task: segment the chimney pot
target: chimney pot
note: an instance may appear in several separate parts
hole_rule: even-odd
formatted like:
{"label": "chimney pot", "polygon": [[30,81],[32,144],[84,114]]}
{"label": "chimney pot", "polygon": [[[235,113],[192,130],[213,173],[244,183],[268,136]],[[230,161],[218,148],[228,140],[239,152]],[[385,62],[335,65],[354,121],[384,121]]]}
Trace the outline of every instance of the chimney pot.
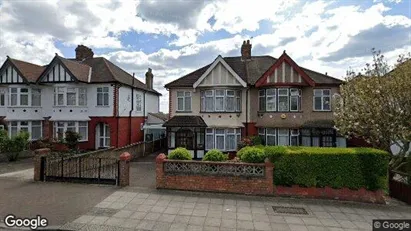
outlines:
{"label": "chimney pot", "polygon": [[93,58],[94,54],[94,53],[91,49],[86,46],[82,45],[78,45],[76,49],[75,48],[76,56],[76,60],[81,61],[91,58]]}
{"label": "chimney pot", "polygon": [[247,44],[250,44],[250,40],[247,40]]}
{"label": "chimney pot", "polygon": [[150,68],[149,67],[145,75],[146,79],[146,87],[149,89],[153,89],[153,78],[152,69]]}

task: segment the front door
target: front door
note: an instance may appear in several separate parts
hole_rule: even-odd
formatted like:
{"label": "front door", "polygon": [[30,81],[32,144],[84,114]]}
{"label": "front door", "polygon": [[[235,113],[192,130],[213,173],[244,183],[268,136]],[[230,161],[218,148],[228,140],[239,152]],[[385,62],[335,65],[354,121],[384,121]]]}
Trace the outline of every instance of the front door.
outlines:
{"label": "front door", "polygon": [[110,137],[110,128],[108,124],[103,123],[99,123],[96,127],[96,149],[105,148],[107,148],[111,146]]}

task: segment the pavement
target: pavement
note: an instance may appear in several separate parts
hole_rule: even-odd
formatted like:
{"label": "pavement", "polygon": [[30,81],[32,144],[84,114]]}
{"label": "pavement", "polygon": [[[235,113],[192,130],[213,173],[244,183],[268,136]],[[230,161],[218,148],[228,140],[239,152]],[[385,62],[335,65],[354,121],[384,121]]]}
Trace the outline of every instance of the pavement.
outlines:
{"label": "pavement", "polygon": [[[261,197],[240,195],[190,192],[162,190],[143,189],[139,187],[126,187],[111,194],[86,213],[61,227],[61,229],[78,230],[192,230],[269,230],[305,231],[310,230],[316,231],[329,230],[339,231],[360,230],[372,230],[372,219],[411,219],[411,207],[398,205],[393,206],[323,200],[313,200],[271,197]],[[297,214],[283,213],[287,207],[304,209],[308,214]],[[274,210],[273,206],[280,207]]]}

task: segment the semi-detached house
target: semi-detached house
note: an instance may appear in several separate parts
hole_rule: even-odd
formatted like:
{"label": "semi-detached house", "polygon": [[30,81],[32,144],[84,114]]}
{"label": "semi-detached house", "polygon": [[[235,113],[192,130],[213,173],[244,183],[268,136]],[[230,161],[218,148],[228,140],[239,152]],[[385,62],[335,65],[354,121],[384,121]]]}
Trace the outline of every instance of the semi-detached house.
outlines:
{"label": "semi-detached house", "polygon": [[55,138],[60,139],[65,137],[65,131],[77,131],[81,136],[79,147],[83,149],[93,149],[109,147],[121,147],[144,139],[143,128],[148,113],[159,113],[159,98],[161,94],[153,89],[153,75],[150,68],[146,74],[146,83],[144,84],[119,67],[103,57],[95,57],[91,49],[80,44],[76,49],[76,58],[69,59],[56,55],[48,65],[41,66],[7,57],[0,70],[0,123],[7,129],[10,136],[14,135],[19,131],[29,131],[31,140]]}
{"label": "semi-detached house", "polygon": [[226,152],[235,151],[241,138],[247,136],[260,136],[266,145],[290,145],[321,146],[325,147],[346,146],[346,139],[339,136],[334,127],[332,98],[338,96],[340,85],[344,82],[330,76],[299,66],[285,51],[278,59],[270,56],[251,56],[251,46],[250,41],[244,41],[241,48],[241,56],[233,57],[225,57],[219,56],[211,63],[165,85],[169,92],[169,114],[170,118],[164,125],[167,130],[169,152],[178,147],[184,147],[190,150],[194,158],[202,158],[206,151],[212,149],[218,149]]}

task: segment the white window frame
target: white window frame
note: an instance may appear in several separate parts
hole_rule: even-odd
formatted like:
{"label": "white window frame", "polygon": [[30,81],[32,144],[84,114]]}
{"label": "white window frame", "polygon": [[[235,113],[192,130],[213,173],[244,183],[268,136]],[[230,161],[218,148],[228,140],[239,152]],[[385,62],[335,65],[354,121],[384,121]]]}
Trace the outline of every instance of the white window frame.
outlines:
{"label": "white window frame", "polygon": [[[9,137],[12,137],[12,127],[16,128],[17,130],[17,135],[21,130],[23,128],[27,128],[27,130],[29,134],[29,140],[31,140],[32,141],[41,139],[43,135],[42,122],[43,121],[11,121],[7,124],[10,128],[8,132]],[[40,126],[36,125],[36,127],[40,127],[40,137],[37,139],[33,139],[32,136],[32,130],[33,126],[32,122],[40,122]],[[20,123],[25,122],[29,123],[27,125],[23,125]],[[17,125],[12,125],[15,124]]]}
{"label": "white window frame", "polygon": [[[288,112],[290,111],[290,107],[289,100],[290,102],[289,92],[289,88],[278,88],[277,91],[277,104],[278,112]],[[287,103],[287,108],[283,110],[280,110],[280,97],[286,97],[288,98],[284,101]],[[281,94],[279,93],[283,91],[287,92],[285,94]]]}
{"label": "white window frame", "polygon": [[0,107],[2,107],[6,106],[6,100],[5,95],[7,95],[3,92],[0,92]]}
{"label": "white window frame", "polygon": [[[278,129],[277,130],[277,145],[280,145],[279,139],[281,138],[279,137],[287,137],[287,144],[283,146],[289,146],[290,144],[290,130],[286,128],[280,128]],[[280,131],[287,131],[287,134],[283,133],[285,134],[280,134]]]}
{"label": "white window frame", "polygon": [[[277,129],[275,128],[266,128],[264,129],[265,134],[266,138],[265,136],[266,141],[265,145],[267,145],[268,136],[269,137],[274,137],[275,144],[273,145],[277,145],[278,144],[277,135]],[[273,129],[274,132],[273,133],[269,133],[268,131],[269,129]]]}
{"label": "white window frame", "polygon": [[[230,113],[241,112],[242,107],[241,100],[241,90],[231,89],[226,89],[218,88],[220,89],[206,90],[202,90],[200,94],[201,100],[201,108],[200,112],[226,112]],[[227,101],[229,97],[233,99],[233,105],[234,109],[233,110],[229,110],[227,109],[228,105]],[[222,99],[223,105],[222,109],[217,109],[217,98]],[[207,102],[210,102],[211,99],[212,105],[212,109],[208,109],[207,106]],[[219,91],[223,92],[222,94],[218,95],[217,96],[217,91]],[[234,94],[229,96],[229,92],[234,92]]]}
{"label": "white window frame", "polygon": [[296,145],[292,145],[292,139],[293,137],[297,137],[297,145],[295,146],[300,146],[299,135],[300,137],[299,129],[289,129],[290,138],[289,142],[289,146],[294,146]]}
{"label": "white window frame", "polygon": [[[110,88],[107,86],[103,87],[97,87],[97,89],[96,106],[101,107],[108,107],[110,104],[110,96],[109,94]],[[99,105],[99,95],[101,98],[101,105]],[[107,102],[105,102],[105,95],[107,95]]]}
{"label": "white window frame", "polygon": [[[313,92],[313,111],[331,111],[331,89],[314,89]],[[321,99],[321,109],[316,109],[315,100],[316,98],[320,97]],[[328,98],[329,105],[329,109],[324,109],[325,98]],[[324,91],[329,91],[329,94],[327,95],[324,94]],[[320,94],[316,95],[316,92],[320,92]]]}
{"label": "white window frame", "polygon": [[[267,112],[275,112],[277,109],[277,89],[273,88],[268,89],[267,88],[265,92],[266,98],[266,108],[265,108]],[[268,109],[268,97],[274,97],[274,108],[269,110]],[[272,94],[268,94],[268,92],[269,90],[271,91],[272,89],[273,93]]]}
{"label": "white window frame", "polygon": [[[31,89],[31,106],[34,107],[41,107],[41,91],[42,93],[41,89],[35,88],[37,89]],[[34,100],[33,101],[34,96],[38,96],[39,98],[39,105],[35,105],[33,104]]]}
{"label": "white window frame", "polygon": [[[225,97],[226,97],[224,101],[225,103],[225,107],[224,107],[227,112],[235,112],[236,110],[237,105],[236,98],[236,91],[234,90],[226,90],[225,93]],[[229,98],[232,98],[233,104],[233,108],[234,109],[230,110],[228,108],[230,104],[228,102]],[[231,94],[231,92],[234,94],[230,95],[229,96],[229,91]]]}
{"label": "white window frame", "polygon": [[[217,142],[217,137],[224,137],[224,148],[222,149],[218,149],[219,150],[225,152],[232,151],[236,151],[237,149],[238,143],[240,142],[241,138],[241,128],[207,128],[205,132],[206,138],[205,150],[217,149]],[[234,136],[234,148],[232,149],[227,149],[227,136],[229,135]],[[211,148],[207,146],[207,142],[210,138],[211,139],[213,143],[212,147]],[[217,135],[216,130],[224,130],[224,134],[218,134]],[[230,132],[229,133],[229,129],[234,131]]]}
{"label": "white window frame", "polygon": [[[60,86],[59,86],[54,88],[54,102],[53,106],[56,107],[78,107],[78,106],[82,107],[87,106],[87,88],[83,87]],[[75,95],[75,101],[74,105],[69,105],[68,103],[68,99],[67,95],[70,93],[74,93]],[[80,104],[80,97],[84,95],[84,104]],[[60,105],[59,100],[59,95],[63,96],[62,97],[62,102]]]}
{"label": "white window frame", "polygon": [[262,140],[263,138],[263,142],[266,146],[266,141],[265,128],[260,128],[262,127],[258,128],[258,135]]}
{"label": "white window frame", "polygon": [[[176,102],[176,111],[183,112],[191,112],[192,108],[192,96],[191,91],[177,91],[176,96],[177,101]],[[188,105],[186,105],[186,98],[190,98],[190,104],[188,109]],[[182,99],[182,108],[180,111],[179,106],[179,99]],[[180,97],[179,95],[180,92]]]}
{"label": "white window frame", "polygon": [[[27,87],[9,87],[9,106],[12,107],[32,107],[32,89]],[[27,105],[25,105],[21,104],[21,97],[22,95],[26,95],[27,97]],[[16,97],[16,104],[14,105],[12,105],[12,99],[11,101],[12,95],[15,95]],[[27,92],[21,92],[22,89],[27,89]],[[14,88],[16,91],[14,94],[12,91]],[[39,106],[34,106],[37,107]]]}
{"label": "white window frame", "polygon": [[[205,134],[206,132],[205,136],[206,134],[205,141],[206,139],[205,149],[208,150],[214,149],[215,146],[214,141],[215,141],[214,134],[214,129],[210,128],[207,128]],[[211,140],[212,142],[212,147],[210,148],[207,147],[207,141],[208,141]]]}
{"label": "white window frame", "polygon": [[[301,111],[301,90],[297,88],[290,88],[289,93],[289,106],[290,112],[294,112]],[[292,109],[292,98],[297,98],[297,109],[295,110]],[[295,93],[296,91],[297,93],[296,95]],[[294,92],[294,95],[293,93]]]}
{"label": "white window frame", "polygon": [[[215,89],[214,107],[214,111],[217,112],[224,112],[225,110],[225,104],[226,106],[225,99],[225,91],[222,89],[217,89],[216,91]],[[222,103],[222,107],[221,109],[217,109],[217,98],[222,99],[223,105]],[[218,91],[222,92],[222,94],[218,95],[217,92]]]}
{"label": "white window frame", "polygon": [[[82,122],[87,122],[87,128],[86,132],[87,136],[87,137],[81,137],[79,141],[79,142],[83,142],[88,141],[88,123],[87,121],[55,121],[53,125],[54,125],[54,137],[57,138],[58,138],[58,133],[57,135],[58,128],[63,128],[63,138],[65,138],[65,132],[66,132],[68,127],[72,127],[67,124],[70,123],[74,122],[74,126],[73,127],[75,128],[75,132],[79,133],[79,123]],[[63,126],[58,126],[58,123],[63,123]],[[86,126],[80,126],[82,127],[86,127]]]}
{"label": "white window frame", "polygon": [[[259,96],[259,103],[258,105],[259,111],[266,111],[266,94],[265,89],[261,89],[258,94]],[[264,99],[264,108],[259,107],[262,105],[261,100],[262,99]]]}
{"label": "white window frame", "polygon": [[136,111],[141,112],[142,110],[142,95],[139,93],[137,93],[136,96]]}
{"label": "white window frame", "polygon": [[[215,140],[214,145],[215,148],[221,150],[225,150],[226,146],[226,136],[225,138],[226,134],[226,130],[222,128],[218,128],[214,129],[214,136]],[[217,146],[217,137],[223,137],[223,147],[224,145],[223,149],[219,149]],[[223,130],[223,133],[221,134],[217,134],[217,130]]]}

